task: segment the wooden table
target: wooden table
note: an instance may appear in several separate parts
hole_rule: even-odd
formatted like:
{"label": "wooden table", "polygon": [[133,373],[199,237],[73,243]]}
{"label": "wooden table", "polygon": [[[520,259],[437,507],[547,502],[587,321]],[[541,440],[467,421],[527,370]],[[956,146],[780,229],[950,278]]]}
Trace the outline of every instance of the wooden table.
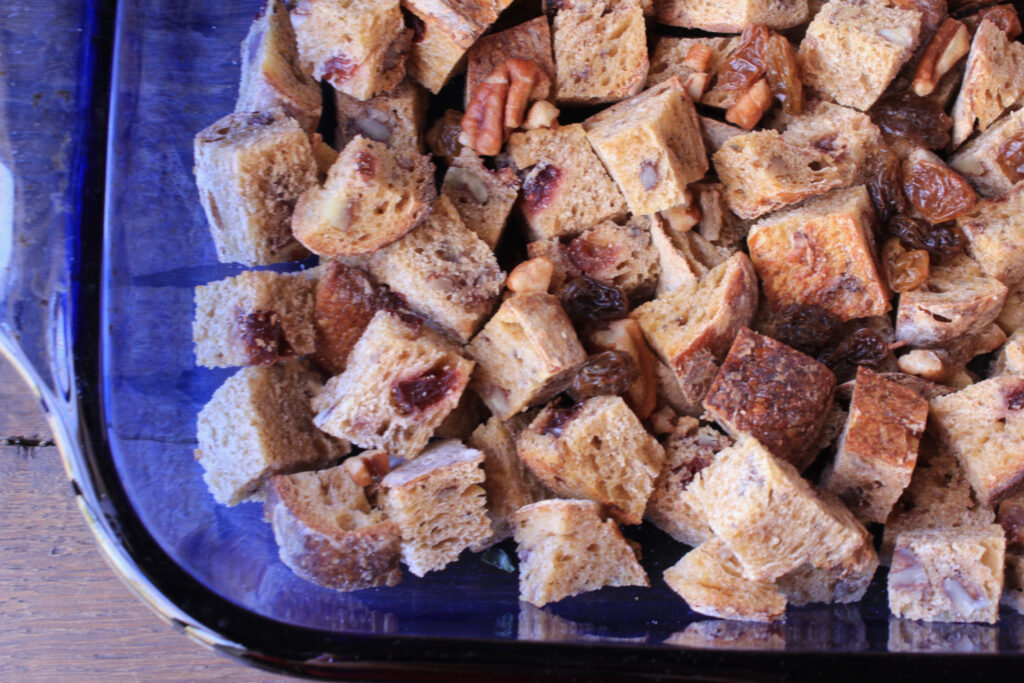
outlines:
{"label": "wooden table", "polygon": [[[132,594],[103,560],[76,506],[67,477],[35,401],[13,368],[0,356],[0,580],[0,681],[48,681],[57,680],[106,681],[260,681],[283,680],[216,654],[171,629]],[[14,445],[19,439],[42,445],[26,447]]]}

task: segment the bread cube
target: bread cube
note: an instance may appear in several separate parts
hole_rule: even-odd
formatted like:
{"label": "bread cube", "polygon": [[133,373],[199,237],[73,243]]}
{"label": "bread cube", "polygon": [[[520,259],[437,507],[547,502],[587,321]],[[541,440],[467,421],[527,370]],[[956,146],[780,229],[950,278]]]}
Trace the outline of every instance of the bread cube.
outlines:
{"label": "bread cube", "polygon": [[492,71],[507,61],[513,59],[521,59],[535,62],[547,75],[549,81],[545,84],[535,84],[533,94],[535,100],[547,100],[552,92],[556,74],[552,49],[552,39],[547,17],[541,16],[502,31],[481,36],[469,50],[467,56],[467,67],[464,106],[468,107],[477,88]]}
{"label": "bread cube", "polygon": [[995,623],[998,619],[999,601],[1003,586],[1004,574],[1005,539],[1000,525],[905,531],[897,539],[887,585],[890,612],[895,616],[926,621]]}
{"label": "bread cube", "polygon": [[[1024,137],[1024,110],[1018,110],[1008,114],[961,148],[949,161],[950,167],[964,177],[982,196],[992,199],[996,199],[1020,187],[1022,178],[1018,162],[1015,166],[1013,159],[1020,158],[1005,154]],[[1004,164],[1003,159],[1009,160],[1009,164]]]}
{"label": "bread cube", "polygon": [[457,404],[469,380],[474,364],[460,355],[459,349],[423,324],[422,320],[382,310],[376,313],[351,352],[344,372],[330,379],[312,403],[315,425],[329,434],[348,439],[365,448],[382,448],[391,455],[409,459],[415,458],[426,445],[433,432]]}
{"label": "bread cube", "polygon": [[[814,17],[800,46],[799,54],[805,84],[824,93],[837,102],[866,112],[882,94],[918,46],[922,15],[918,10],[897,8],[881,0],[831,0]],[[860,75],[855,80],[850,77],[850,65],[856,65]]]}
{"label": "bread cube", "polygon": [[915,392],[860,366],[858,370],[849,416],[837,445],[835,459],[822,478],[822,488],[836,494],[862,522],[885,523],[894,505],[910,481],[917,459],[920,436],[924,431],[928,413],[928,401]]}
{"label": "bread cube", "polygon": [[807,563],[822,570],[846,565],[870,540],[869,534],[841,504],[834,500],[820,497],[789,463],[775,457],[753,437],[744,436],[732,447],[722,450],[714,462],[698,474],[689,488],[707,516],[710,527],[728,546],[742,565],[744,578],[759,581],[771,581]]}
{"label": "bread cube", "polygon": [[502,236],[508,218],[519,194],[520,182],[517,175],[509,168],[492,171],[486,168],[478,156],[470,148],[464,148],[461,154],[452,161],[444,177],[441,192],[454,206],[466,227],[476,234],[493,250]]}
{"label": "bread cube", "polygon": [[435,442],[414,461],[401,464],[381,480],[381,496],[387,517],[397,525],[401,533],[401,559],[417,577],[441,569],[458,558],[462,551],[483,541],[492,533],[486,512],[486,501],[484,489],[483,454],[454,440]]}
{"label": "bread cube", "polygon": [[496,417],[506,420],[529,406],[543,403],[567,388],[577,366],[586,360],[586,355],[572,326],[556,297],[543,293],[527,293],[514,296],[503,302],[499,309],[467,347],[468,353],[477,363],[472,386]]}
{"label": "bread cube", "polygon": [[338,149],[343,149],[358,135],[384,144],[399,154],[421,153],[425,151],[424,130],[426,119],[427,98],[424,89],[407,77],[394,88],[370,99],[362,100],[340,91],[334,93],[337,121],[334,143]]}
{"label": "bread cube", "polygon": [[689,552],[677,563],[663,573],[666,584],[686,601],[690,609],[700,614],[731,620],[770,622],[780,619],[785,614],[786,598],[770,581],[756,581],[745,578],[742,567],[727,545],[720,538],[712,538]]}
{"label": "bread cube", "polygon": [[600,505],[591,501],[577,500],[548,500],[531,504],[519,509],[513,517],[519,560],[519,599],[539,607],[574,595],[599,589],[605,586],[650,586],[646,574],[638,562],[634,552],[612,520],[602,518]]}
{"label": "bread cube", "polygon": [[1024,281],[1024,185],[999,199],[979,201],[968,213],[957,217],[957,221],[967,240],[966,251],[978,264],[987,276],[994,278],[1007,285],[1013,285]]}
{"label": "bread cube", "polygon": [[433,177],[433,168],[428,156],[393,151],[382,144],[358,135],[345,147],[332,167],[323,186],[313,186],[301,196],[296,204],[293,225],[296,237],[313,252],[321,256],[340,256],[369,254],[400,239],[426,218],[436,194]]}
{"label": "bread cube", "polygon": [[1024,44],[1010,40],[1005,31],[990,19],[981,22],[973,38],[961,87],[951,113],[953,119],[952,146],[959,146],[977,129],[983,132],[1009,107],[1018,102],[1024,94]]}
{"label": "bread cube", "polygon": [[377,310],[388,307],[392,303],[386,291],[374,284],[364,271],[337,261],[331,261],[305,273],[315,281],[313,292],[313,323],[315,334],[315,351],[311,359],[330,375],[340,374],[346,368],[348,356]]}
{"label": "bread cube", "polygon": [[672,368],[686,401],[699,405],[718,371],[718,367],[740,329],[750,324],[756,309],[758,292],[757,280],[749,260],[744,253],[737,253],[726,262],[716,267],[700,280],[695,289],[681,287],[637,308],[631,315],[639,323],[652,349]]}
{"label": "bread cube", "polygon": [[649,68],[645,22],[642,8],[639,0],[574,0],[571,5],[558,11],[553,22],[553,40],[556,71],[556,94],[558,103],[581,105],[614,102],[636,94],[643,88]]}
{"label": "bread cube", "polygon": [[288,116],[296,120],[307,134],[315,133],[322,111],[322,97],[319,84],[300,67],[295,37],[286,3],[282,0],[268,0],[260,13],[252,24],[241,46],[241,73],[239,93],[235,108],[237,113],[267,111],[280,108]]}
{"label": "bread cube", "polygon": [[742,434],[749,434],[757,438],[770,452],[801,470],[805,469],[818,453],[814,449],[823,426],[829,415],[836,378],[827,367],[810,357],[778,341],[743,328],[736,338],[704,400],[705,416],[715,420],[731,435],[738,439]]}
{"label": "bread cube", "polygon": [[216,248],[218,260],[222,262],[239,262],[249,267],[302,259],[309,254],[291,233],[292,211],[297,198],[316,183],[317,168],[309,138],[296,121],[279,111],[239,113],[227,115],[197,134],[194,142],[195,174],[200,198]]}
{"label": "bread cube", "polygon": [[762,24],[772,29],[790,28],[808,21],[808,0],[662,0],[658,7],[657,17],[659,22],[673,26],[699,29],[715,33],[739,33],[752,24]]}
{"label": "bread cube", "polygon": [[503,286],[505,277],[488,245],[465,226],[455,208],[446,196],[437,199],[431,212],[424,222],[400,240],[380,250],[371,257],[369,263],[370,272],[379,281],[385,283],[402,296],[413,310],[426,316],[463,342],[468,341],[491,310]]}
{"label": "bread cube", "polygon": [[754,267],[762,280],[766,298],[776,310],[795,303],[819,306],[842,320],[881,315],[890,310],[888,290],[877,269],[874,256],[873,228],[874,214],[870,198],[865,186],[857,186],[810,200],[799,208],[775,214],[754,224],[748,234],[747,242]]}
{"label": "bread cube", "polygon": [[238,275],[195,288],[196,311],[192,327],[197,365],[210,368],[269,364],[311,353],[315,350],[312,285],[302,273],[288,274],[265,271],[244,271]]}
{"label": "bread cube", "polygon": [[577,123],[556,128],[513,133],[508,142],[508,150],[518,169],[530,169],[524,178],[519,205],[528,226],[531,239],[540,239],[571,234],[604,220],[615,220],[626,216],[627,203],[589,144],[584,128]]}
{"label": "bread cube", "polygon": [[930,402],[932,422],[938,435],[950,448],[962,467],[980,502],[987,505],[992,505],[1024,488],[1024,410],[1024,376],[998,376],[976,383],[949,395],[936,398]]}
{"label": "bread cube", "polygon": [[687,203],[686,186],[704,176],[709,168],[695,107],[678,79],[670,79],[636,96],[618,103],[585,120],[583,125],[592,146],[621,190],[632,214],[647,215]]}
{"label": "bread cube", "polygon": [[303,579],[338,591],[350,591],[379,586],[394,586],[400,582],[400,533],[397,524],[385,519],[382,510],[371,507],[362,487],[355,484],[345,467],[339,466],[324,470],[272,476],[268,482],[264,516],[271,524],[281,561]]}
{"label": "bread cube", "polygon": [[326,81],[335,89],[361,100],[365,100],[394,88],[406,74],[406,57],[412,36],[410,31],[406,29],[398,0],[304,0],[292,10],[291,19],[295,32],[300,58],[312,67],[313,77]]}
{"label": "bread cube", "polygon": [[331,438],[313,426],[310,397],[320,386],[319,375],[300,362],[279,365],[242,368],[222,384],[199,413],[197,428],[198,446],[194,455],[204,469],[204,480],[217,502],[231,506],[260,495],[264,483],[271,475],[326,466],[349,452],[349,443]]}
{"label": "bread cube", "polygon": [[806,104],[802,115],[789,117],[783,135],[785,141],[804,149],[815,149],[824,152],[830,165],[835,166],[844,187],[860,184],[871,178],[876,169],[872,162],[887,144],[881,131],[867,114],[852,108],[818,100]]}
{"label": "bread cube", "polygon": [[[775,588],[785,596],[788,603],[794,605],[802,605],[814,603],[839,604],[846,604],[858,602],[863,598],[879,565],[879,558],[871,543],[866,543],[860,549],[836,567],[825,569],[806,564],[791,571],[775,580]],[[837,508],[842,504],[834,501]]]}

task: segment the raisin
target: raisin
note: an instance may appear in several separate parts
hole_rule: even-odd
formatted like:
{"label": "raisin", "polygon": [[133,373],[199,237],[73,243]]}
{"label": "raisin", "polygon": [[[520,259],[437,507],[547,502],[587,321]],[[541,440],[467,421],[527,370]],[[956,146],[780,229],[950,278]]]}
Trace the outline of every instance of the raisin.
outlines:
{"label": "raisin", "polygon": [[887,230],[890,235],[897,237],[904,246],[910,249],[918,249],[923,250],[933,257],[940,258],[951,256],[956,254],[963,250],[966,240],[960,228],[954,223],[944,223],[936,225],[929,225],[925,222],[905,215],[897,215],[890,220],[887,226]]}
{"label": "raisin", "polygon": [[325,63],[324,70],[324,77],[325,79],[338,84],[343,83],[351,77],[358,67],[347,55],[342,54],[331,58]]}
{"label": "raisin", "polygon": [[376,161],[373,155],[364,151],[356,152],[356,166],[357,174],[363,179],[368,181],[373,179],[376,174]]}
{"label": "raisin", "polygon": [[765,25],[753,24],[744,29],[739,44],[729,55],[719,68],[715,88],[717,90],[728,92],[744,93],[765,74],[766,67],[765,60],[766,47],[771,35]]}
{"label": "raisin", "polygon": [[562,305],[569,318],[577,325],[586,326],[603,321],[625,318],[628,313],[628,305],[626,296],[619,288],[602,283],[592,278],[584,276],[575,278],[569,281],[564,290],[561,299]]}
{"label": "raisin", "polygon": [[431,151],[435,156],[442,157],[449,165],[461,152],[462,146],[458,141],[461,130],[462,113],[454,110],[448,110],[431,126],[426,135],[426,141]]}
{"label": "raisin", "polygon": [[419,412],[427,409],[444,399],[457,382],[457,372],[453,369],[444,365],[444,367],[432,369],[416,377],[395,382],[392,387],[392,397],[398,407],[398,412],[403,415]]}
{"label": "raisin", "polygon": [[930,99],[921,97],[910,91],[901,91],[884,96],[868,111],[872,121],[884,132],[894,137],[909,140],[930,149],[941,149],[949,145],[952,120],[939,105]]}
{"label": "raisin", "polygon": [[830,368],[836,376],[839,381],[849,378],[855,373],[857,366],[865,366],[871,368],[877,367],[888,356],[888,347],[884,340],[875,332],[867,328],[862,328],[857,330],[833,349],[819,355],[818,360]]}
{"label": "raisin", "polygon": [[772,335],[777,340],[813,357],[838,339],[842,331],[842,320],[820,307],[813,305],[797,303],[788,305],[778,312]]}
{"label": "raisin", "polygon": [[893,237],[886,242],[882,250],[881,259],[887,280],[891,289],[900,293],[921,287],[927,279],[929,272],[929,256],[927,251],[919,249],[906,250],[898,238]]}
{"label": "raisin", "polygon": [[541,162],[528,174],[522,185],[523,199],[526,209],[530,212],[539,211],[548,205],[553,197],[555,188],[560,180],[561,172],[559,168],[545,162]]}
{"label": "raisin", "polygon": [[803,114],[804,99],[802,83],[794,49],[788,40],[784,36],[772,33],[767,43],[764,58],[766,78],[773,95],[779,100],[785,113],[793,115]]}
{"label": "raisin", "polygon": [[1008,387],[1005,392],[1005,401],[1006,405],[1009,410],[1019,410],[1024,407],[1024,383],[1019,383],[1011,387]]}
{"label": "raisin", "polygon": [[570,262],[574,266],[584,273],[594,273],[610,267],[615,262],[619,250],[612,245],[599,242],[591,235],[584,234],[576,238],[563,248],[563,252]]}
{"label": "raisin", "polygon": [[1011,137],[1001,144],[996,155],[997,162],[1009,181],[1015,184],[1024,178],[1024,131]]}
{"label": "raisin", "polygon": [[928,222],[936,224],[949,220],[971,208],[977,202],[977,195],[963,177],[943,164],[924,159],[907,158],[902,166],[904,192],[911,206]]}
{"label": "raisin", "polygon": [[565,425],[575,417],[581,410],[583,404],[577,403],[567,407],[552,407],[545,422],[539,429],[540,435],[550,435],[557,438],[562,435]]}
{"label": "raisin", "polygon": [[577,401],[600,395],[619,395],[627,391],[639,374],[636,363],[627,352],[613,350],[599,353],[588,358],[577,370],[568,389],[569,396]]}
{"label": "raisin", "polygon": [[866,164],[867,188],[878,218],[879,224],[884,225],[895,215],[907,211],[907,202],[903,192],[902,183],[901,162],[898,156],[887,148],[883,148],[868,157]]}
{"label": "raisin", "polygon": [[247,314],[240,313],[238,317],[238,323],[241,330],[241,335],[248,354],[250,363],[255,364],[271,364],[276,362],[280,359],[294,355],[294,351],[288,342],[282,324],[281,318],[275,311],[267,310],[257,310]]}

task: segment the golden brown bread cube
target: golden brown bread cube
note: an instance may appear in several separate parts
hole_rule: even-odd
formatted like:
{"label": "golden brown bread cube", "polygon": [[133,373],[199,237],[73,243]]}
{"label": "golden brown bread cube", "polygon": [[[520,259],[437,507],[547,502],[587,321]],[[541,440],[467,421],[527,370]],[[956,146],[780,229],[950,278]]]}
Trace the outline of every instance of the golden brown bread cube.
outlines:
{"label": "golden brown bread cube", "polygon": [[662,0],[658,5],[657,17],[659,22],[673,26],[698,29],[716,33],[739,33],[752,24],[762,24],[773,29],[791,28],[808,20],[808,0]]}
{"label": "golden brown bread cube", "polygon": [[377,310],[389,306],[390,296],[373,282],[363,270],[336,261],[325,263],[310,271],[306,271],[314,281],[313,321],[315,336],[315,350],[311,359],[330,375],[340,374],[345,369],[348,356]]}
{"label": "golden brown bread cube", "polygon": [[872,544],[868,541],[859,550],[835,567],[822,569],[810,564],[803,565],[778,578],[775,583],[776,588],[785,595],[788,603],[794,605],[801,605],[814,603],[845,604],[857,602],[862,599],[879,565],[879,559]]}
{"label": "golden brown bread cube", "polygon": [[1009,107],[1018,102],[1024,92],[1024,46],[1019,42],[1010,40],[1004,30],[990,19],[981,22],[973,38],[961,87],[951,113],[953,119],[952,144],[959,147],[975,130],[984,131]]}
{"label": "golden brown bread cube", "polygon": [[1018,165],[1003,163],[1004,155],[1024,133],[1024,110],[1018,110],[1010,113],[972,140],[966,143],[949,161],[950,167],[962,175],[984,197],[995,199],[1007,194],[1019,186],[1022,179]]}
{"label": "golden brown bread cube", "polygon": [[453,159],[444,177],[441,194],[449,199],[468,228],[479,236],[491,249],[495,248],[504,231],[505,225],[519,194],[520,182],[516,174],[508,168],[492,171],[486,168],[472,149],[464,148],[459,156]]}
{"label": "golden brown bread cube", "polygon": [[996,279],[1009,286],[1024,282],[1024,211],[1024,185],[997,199],[979,201],[968,213],[957,216],[957,222],[966,237],[966,251],[978,264],[986,275]]}
{"label": "golden brown bread cube", "polygon": [[477,88],[492,71],[511,59],[521,59],[535,62],[548,77],[547,84],[539,83],[534,86],[533,99],[547,100],[553,92],[556,74],[553,57],[551,31],[546,17],[541,16],[502,31],[481,36],[469,50],[467,56],[467,67],[464,106],[468,107]]}
{"label": "golden brown bread cube", "polygon": [[400,153],[421,153],[425,151],[424,134],[427,100],[425,90],[407,77],[391,90],[366,100],[359,99],[340,91],[335,91],[335,106],[337,118],[337,125],[334,144],[337,149],[342,149],[358,135],[383,144]]}

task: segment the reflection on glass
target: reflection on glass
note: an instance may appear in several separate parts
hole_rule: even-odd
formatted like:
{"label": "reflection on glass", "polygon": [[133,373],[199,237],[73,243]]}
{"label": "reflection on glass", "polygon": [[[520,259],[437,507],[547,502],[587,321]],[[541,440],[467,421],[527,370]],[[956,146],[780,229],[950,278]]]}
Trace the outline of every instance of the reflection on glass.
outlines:
{"label": "reflection on glass", "polygon": [[890,616],[888,635],[888,651],[893,652],[976,653],[997,652],[999,627],[982,624],[950,623],[933,623],[912,621]]}
{"label": "reflection on glass", "polygon": [[862,651],[868,648],[865,625],[856,605],[832,604],[834,605],[819,605],[809,609],[790,610],[784,625],[784,630],[787,650],[806,651]]}
{"label": "reflection on glass", "polygon": [[765,623],[717,620],[709,620],[690,624],[687,628],[668,637],[663,644],[699,649],[753,650],[769,651],[777,651],[785,649],[786,643],[782,625],[778,623]]}

